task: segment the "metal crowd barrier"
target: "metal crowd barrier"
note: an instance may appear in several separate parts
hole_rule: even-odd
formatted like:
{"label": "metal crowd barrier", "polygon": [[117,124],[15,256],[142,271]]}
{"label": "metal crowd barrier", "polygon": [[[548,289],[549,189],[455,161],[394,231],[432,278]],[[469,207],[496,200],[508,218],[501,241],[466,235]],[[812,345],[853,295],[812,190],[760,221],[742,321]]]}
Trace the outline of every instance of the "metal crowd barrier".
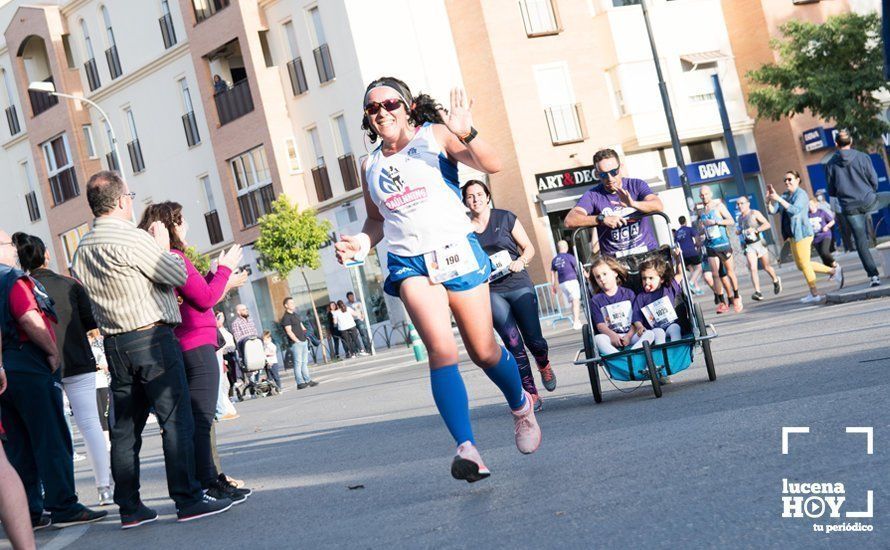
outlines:
{"label": "metal crowd barrier", "polygon": [[573,319],[563,313],[563,308],[559,292],[555,294],[551,291],[551,284],[541,284],[534,287],[537,299],[539,318],[541,322],[551,321],[551,327],[556,325],[560,321],[564,320],[571,324]]}

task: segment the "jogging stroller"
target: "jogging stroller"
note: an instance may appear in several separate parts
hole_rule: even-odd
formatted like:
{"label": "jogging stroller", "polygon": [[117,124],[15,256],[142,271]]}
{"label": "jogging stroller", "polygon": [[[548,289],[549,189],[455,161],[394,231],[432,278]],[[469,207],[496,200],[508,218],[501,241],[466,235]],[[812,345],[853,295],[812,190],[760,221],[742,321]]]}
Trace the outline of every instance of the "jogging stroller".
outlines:
{"label": "jogging stroller", "polygon": [[241,343],[241,350],[243,381],[243,386],[237,390],[239,399],[243,400],[248,393],[254,398],[260,396],[264,397],[279,394],[279,389],[272,380],[267,368],[266,359],[262,340],[258,337],[251,337]]}

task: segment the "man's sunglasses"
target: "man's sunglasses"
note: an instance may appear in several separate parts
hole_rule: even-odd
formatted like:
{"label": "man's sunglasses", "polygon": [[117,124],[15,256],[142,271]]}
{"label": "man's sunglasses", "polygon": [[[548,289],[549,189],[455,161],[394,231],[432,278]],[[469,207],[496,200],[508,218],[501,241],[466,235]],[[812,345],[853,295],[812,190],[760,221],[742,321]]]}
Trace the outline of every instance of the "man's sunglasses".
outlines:
{"label": "man's sunglasses", "polygon": [[365,105],[364,110],[367,115],[371,116],[375,115],[380,111],[381,107],[389,112],[393,112],[399,109],[404,103],[401,99],[394,99],[388,99],[381,102],[371,102]]}
{"label": "man's sunglasses", "polygon": [[620,172],[620,165],[614,169],[607,171],[597,172],[597,178],[602,181],[608,181],[610,177],[617,177]]}

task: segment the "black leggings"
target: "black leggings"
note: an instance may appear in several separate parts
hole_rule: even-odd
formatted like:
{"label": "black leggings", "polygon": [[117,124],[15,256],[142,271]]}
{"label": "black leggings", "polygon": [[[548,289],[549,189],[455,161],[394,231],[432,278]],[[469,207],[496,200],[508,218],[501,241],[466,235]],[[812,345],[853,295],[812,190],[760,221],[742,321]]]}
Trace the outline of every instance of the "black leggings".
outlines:
{"label": "black leggings", "polygon": [[833,245],[833,238],[827,237],[820,242],[814,245],[822,261],[826,266],[833,267],[836,263],[832,253]]}
{"label": "black leggings", "polygon": [[183,352],[184,361],[195,428],[194,439],[196,477],[203,487],[207,488],[217,478],[219,473],[214,463],[211,439],[211,430],[215,414],[219,390],[219,380],[220,372],[218,360],[213,346],[205,345]]}
{"label": "black leggings", "polygon": [[509,291],[490,291],[490,297],[494,327],[507,348],[515,357],[519,370],[523,386],[529,393],[538,394],[528,356],[525,349],[527,345],[540,369],[549,363],[547,342],[543,336],[538,315],[538,305],[535,290],[531,286]]}

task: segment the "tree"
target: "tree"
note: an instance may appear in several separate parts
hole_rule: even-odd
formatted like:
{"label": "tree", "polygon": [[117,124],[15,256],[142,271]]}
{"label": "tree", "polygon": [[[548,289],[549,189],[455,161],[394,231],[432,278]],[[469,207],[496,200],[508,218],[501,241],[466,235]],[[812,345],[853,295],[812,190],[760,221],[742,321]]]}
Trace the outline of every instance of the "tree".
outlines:
{"label": "tree", "polygon": [[771,40],[771,47],[779,53],[779,63],[769,63],[747,73],[747,77],[754,86],[749,96],[749,102],[757,108],[758,116],[774,120],[808,111],[820,118],[833,121],[840,127],[849,129],[859,143],[869,146],[877,145],[882,134],[890,130],[890,125],[880,117],[881,111],[877,93],[887,87],[883,75],[883,61],[880,17],[876,14],[861,15],[849,13],[828,18],[822,25],[793,19],[779,28],[784,38]]}
{"label": "tree", "polygon": [[[286,195],[282,195],[272,204],[272,212],[259,218],[260,236],[253,246],[258,254],[258,264],[263,270],[276,271],[285,280],[296,268],[300,270],[311,302],[311,291],[305,269],[317,269],[321,266],[320,248],[330,242],[330,234],[332,227],[329,221],[317,218],[315,210],[309,209],[301,211],[296,205],[292,205]],[[319,332],[321,338],[321,325],[317,310],[312,303],[312,309]],[[327,360],[327,354],[322,346],[323,359]]]}
{"label": "tree", "polygon": [[184,255],[189,259],[196,269],[201,275],[205,275],[211,270],[211,263],[210,259],[207,255],[199,253],[196,248],[192,246],[188,246],[184,251]]}

